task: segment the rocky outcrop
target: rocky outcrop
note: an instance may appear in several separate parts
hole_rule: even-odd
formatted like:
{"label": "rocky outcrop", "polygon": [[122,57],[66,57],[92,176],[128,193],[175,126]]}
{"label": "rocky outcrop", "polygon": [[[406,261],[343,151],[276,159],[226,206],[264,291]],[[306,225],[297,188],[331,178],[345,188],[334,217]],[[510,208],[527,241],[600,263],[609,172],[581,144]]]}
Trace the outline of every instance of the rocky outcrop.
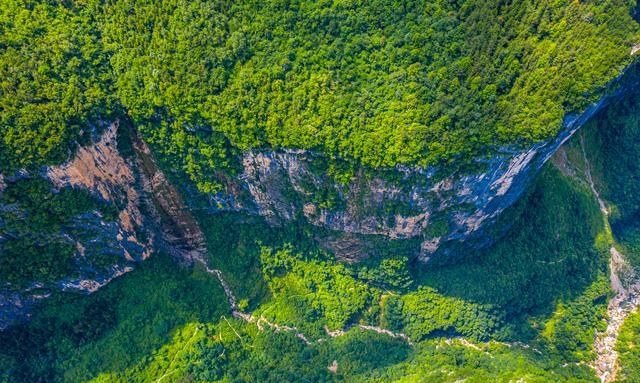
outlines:
{"label": "rocky outcrop", "polygon": [[[271,223],[277,225],[293,219],[302,219],[313,225],[334,231],[336,236],[323,238],[322,245],[337,252],[338,256],[350,258],[366,257],[369,253],[366,245],[354,252],[354,237],[345,234],[386,237],[390,240],[418,238],[422,244],[414,252],[424,261],[437,254],[452,254],[450,244],[477,247],[487,245],[490,240],[484,233],[484,229],[504,210],[516,201],[552,154],[598,111],[614,99],[626,93],[637,81],[637,67],[632,67],[610,85],[616,91],[603,97],[580,114],[567,116],[561,133],[555,138],[534,144],[526,148],[508,147],[499,148],[497,155],[477,160],[483,171],[464,175],[457,174],[444,179],[438,178],[436,170],[404,167],[375,171],[359,170],[347,185],[338,184],[323,166],[329,160],[311,152],[297,150],[251,151],[244,153],[242,160],[244,170],[240,176],[228,182],[229,193],[220,193],[211,197],[213,210],[243,210],[264,216]],[[349,254],[340,253],[342,248],[348,248]]]}
{"label": "rocky outcrop", "polygon": [[[116,220],[105,219],[99,211],[89,211],[73,218],[56,236],[75,246],[74,269],[66,278],[52,282],[33,281],[28,288],[20,290],[6,285],[0,288],[0,330],[14,322],[28,318],[32,307],[56,291],[72,291],[90,294],[122,274],[133,270],[136,263],[149,257],[153,248],[153,234],[143,213],[146,203],[136,157],[124,157],[118,148],[117,137],[118,123],[107,127],[92,145],[79,148],[75,156],[63,165],[44,168],[40,175],[49,179],[56,188],[74,187],[87,190],[96,197],[115,207],[118,211]],[[0,194],[8,178],[0,176]],[[21,171],[15,178],[33,176]]]}
{"label": "rocky outcrop", "polygon": [[[49,167],[45,170],[45,176],[53,182],[58,188],[67,187],[83,188],[98,196],[102,199],[120,208],[116,225],[110,230],[112,235],[116,240],[113,247],[103,247],[104,250],[121,252],[124,259],[128,261],[139,261],[147,258],[151,251],[151,243],[150,239],[141,240],[137,237],[144,232],[144,221],[141,209],[141,198],[138,179],[136,175],[138,166],[134,159],[125,159],[118,150],[117,137],[118,123],[114,123],[107,128],[97,142],[90,146],[79,148],[74,158],[70,161],[59,166]],[[91,226],[91,222],[96,222],[95,217],[78,217],[79,228]],[[106,226],[103,222],[101,226]]]}
{"label": "rocky outcrop", "polygon": [[[452,254],[459,244],[476,248],[489,244],[491,240],[485,230],[498,215],[517,200],[549,157],[592,116],[611,100],[624,94],[635,85],[637,68],[632,68],[611,87],[618,90],[607,95],[578,115],[567,117],[561,133],[555,138],[523,148],[503,147],[494,156],[477,160],[482,170],[471,174],[456,174],[442,179],[435,170],[400,166],[392,169],[356,169],[347,184],[337,182],[328,165],[333,161],[312,152],[296,150],[247,151],[241,155],[242,171],[238,176],[226,178],[226,192],[210,195],[210,211],[243,211],[264,216],[272,225],[283,225],[294,220],[302,220],[319,228],[317,238],[320,245],[346,260],[357,260],[376,252],[379,241],[411,240],[414,255],[425,261],[436,255]],[[119,209],[116,221],[105,221],[98,210],[77,216],[61,234],[76,247],[74,275],[47,286],[37,281],[24,291],[0,290],[0,329],[9,323],[27,316],[30,308],[56,290],[69,290],[91,293],[116,277],[133,269],[135,263],[148,257],[154,246],[163,245],[171,253],[188,261],[201,261],[206,250],[204,237],[186,203],[156,164],[148,146],[134,135],[132,155],[126,157],[118,150],[118,123],[110,125],[93,144],[79,149],[73,159],[62,165],[44,169],[42,174],[59,187],[83,188]],[[97,265],[93,259],[106,254],[113,260],[107,265]],[[150,222],[162,234],[155,244]],[[0,195],[10,178],[0,175]]]}

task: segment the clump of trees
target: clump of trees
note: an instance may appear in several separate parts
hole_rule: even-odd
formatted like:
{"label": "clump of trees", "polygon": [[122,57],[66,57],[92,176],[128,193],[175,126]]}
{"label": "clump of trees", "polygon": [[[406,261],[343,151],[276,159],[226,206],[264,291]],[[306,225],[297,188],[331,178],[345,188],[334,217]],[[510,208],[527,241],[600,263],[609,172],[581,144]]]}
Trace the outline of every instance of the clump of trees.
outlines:
{"label": "clump of trees", "polygon": [[17,169],[64,161],[68,157],[79,141],[86,140],[87,134],[82,138],[81,131],[86,133],[116,111],[114,100],[108,55],[101,40],[96,8],[79,2],[53,2],[22,0],[7,0],[0,5],[0,116],[0,172],[12,172]]}
{"label": "clump of trees", "polygon": [[39,177],[18,180],[9,184],[0,198],[0,206],[5,206],[0,211],[0,271],[0,280],[9,283],[12,288],[23,288],[35,282],[49,282],[58,280],[74,271],[73,255],[77,252],[75,243],[65,236],[63,229],[68,225],[80,214],[91,211],[100,211],[106,221],[111,220],[117,216],[117,211],[114,207],[96,199],[83,189],[65,188],[55,191],[53,183]]}
{"label": "clump of trees", "polygon": [[373,290],[366,284],[355,279],[342,264],[335,264],[328,261],[316,258],[307,259],[301,254],[297,254],[290,245],[276,251],[270,248],[263,248],[260,257],[263,272],[275,299],[273,303],[273,309],[265,309],[265,314],[277,321],[283,321],[298,324],[303,327],[309,323],[314,323],[318,325],[325,325],[332,330],[342,330],[367,308],[379,293]]}
{"label": "clump of trees", "polygon": [[640,382],[640,354],[637,350],[640,340],[640,313],[637,312],[630,315],[626,320],[619,334],[616,350],[619,354],[620,366],[619,381],[623,383]]}

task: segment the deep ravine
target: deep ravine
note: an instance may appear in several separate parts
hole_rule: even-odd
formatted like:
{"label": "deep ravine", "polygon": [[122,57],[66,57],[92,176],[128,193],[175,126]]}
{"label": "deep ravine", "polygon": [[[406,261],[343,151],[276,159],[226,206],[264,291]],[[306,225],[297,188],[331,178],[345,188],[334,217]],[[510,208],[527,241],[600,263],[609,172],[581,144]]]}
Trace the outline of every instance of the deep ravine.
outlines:
{"label": "deep ravine", "polygon": [[[615,293],[614,297],[609,301],[607,309],[607,329],[603,332],[597,332],[594,341],[594,347],[596,354],[596,358],[593,362],[592,366],[595,370],[598,377],[602,383],[611,383],[616,381],[619,368],[616,347],[619,332],[626,318],[640,306],[640,281],[617,248],[612,244],[610,248],[610,259],[609,266],[610,272],[611,288]],[[609,210],[596,188],[592,178],[591,167],[585,151],[583,135],[580,133],[580,143],[585,167],[584,171],[586,179],[597,200],[608,230],[610,230],[608,223]]]}
{"label": "deep ravine", "polygon": [[[204,234],[177,190],[168,180],[155,161],[148,146],[138,137],[133,145],[142,171],[143,182],[145,190],[152,200],[154,210],[155,219],[159,226],[165,247],[173,256],[190,264],[198,263],[209,273],[214,275],[222,286],[233,316],[246,322],[254,324],[261,332],[268,328],[276,332],[285,332],[292,333],[307,345],[325,342],[325,337],[313,341],[295,327],[274,323],[265,318],[263,314],[257,316],[252,313],[240,311],[237,298],[226,281],[221,270],[211,268],[207,261],[207,248]],[[410,338],[405,334],[374,326],[360,324],[356,326],[363,331],[371,331],[392,337],[401,339],[412,345]],[[345,335],[347,329],[332,331],[325,327],[326,335],[331,338]]]}
{"label": "deep ravine", "polygon": [[[245,312],[239,309],[237,297],[225,279],[222,271],[210,267],[207,261],[207,250],[204,234],[177,190],[166,178],[153,159],[149,150],[141,140],[136,143],[136,150],[142,165],[147,190],[159,212],[158,219],[164,240],[172,254],[190,264],[199,264],[209,273],[216,277],[223,289],[233,317],[256,326],[261,331],[268,329],[277,332],[291,333],[308,346],[324,342],[331,338],[344,336],[348,330],[357,327],[363,331],[371,331],[395,338],[399,338],[411,345],[412,341],[406,334],[392,331],[380,327],[361,324],[354,324],[344,329],[333,330],[325,328],[326,338],[311,339],[296,327],[275,323],[266,318],[263,312]],[[610,249],[610,271],[611,287],[616,295],[608,302],[607,313],[607,327],[604,332],[596,333],[594,344],[596,358],[591,364],[602,383],[613,383],[618,375],[618,355],[615,349],[619,331],[627,316],[640,306],[640,279],[631,273],[623,255],[612,245]],[[595,186],[592,176],[591,167],[584,149],[582,135],[579,136],[585,165],[584,176],[598,202],[599,207],[608,226],[608,209]],[[468,347],[474,346],[463,339],[458,339]]]}

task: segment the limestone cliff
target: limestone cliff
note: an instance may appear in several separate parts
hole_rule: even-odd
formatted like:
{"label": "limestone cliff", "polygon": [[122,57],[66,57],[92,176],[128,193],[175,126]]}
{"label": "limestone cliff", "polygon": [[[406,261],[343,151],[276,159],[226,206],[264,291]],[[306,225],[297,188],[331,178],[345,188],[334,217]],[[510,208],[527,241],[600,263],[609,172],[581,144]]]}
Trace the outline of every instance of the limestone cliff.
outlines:
{"label": "limestone cliff", "polygon": [[[436,169],[428,169],[401,167],[377,171],[359,170],[348,184],[337,183],[320,164],[327,163],[327,159],[308,151],[292,150],[250,151],[244,154],[242,160],[243,170],[241,175],[227,182],[227,191],[211,196],[212,210],[242,210],[261,215],[274,224],[282,224],[291,219],[302,219],[316,226],[330,229],[335,235],[322,238],[321,244],[346,259],[366,257],[369,252],[366,236],[382,236],[392,240],[416,238],[420,244],[414,253],[425,261],[437,254],[451,254],[450,244],[478,247],[489,243],[483,231],[502,211],[517,200],[546,161],[567,140],[587,121],[613,99],[620,97],[634,87],[637,81],[638,68],[632,67],[610,85],[613,91],[579,114],[567,116],[561,133],[555,138],[523,148],[513,147],[501,147],[497,156],[476,160],[483,170],[472,174],[455,174],[443,179],[438,177]],[[327,204],[327,196],[331,196],[331,203]]]}
{"label": "limestone cliff", "polygon": [[[143,210],[144,201],[141,192],[141,182],[137,164],[134,158],[126,158],[119,151],[116,136],[118,124],[112,124],[89,146],[80,148],[71,160],[59,166],[48,167],[42,170],[40,175],[50,180],[57,189],[68,187],[84,189],[118,210],[117,219],[108,221],[99,211],[90,211],[77,216],[55,236],[75,246],[74,269],[67,277],[53,282],[34,280],[27,289],[17,289],[4,283],[0,287],[0,329],[15,321],[28,316],[30,308],[37,302],[50,296],[53,292],[61,290],[88,293],[95,291],[113,279],[133,269],[134,264],[150,256],[153,246],[153,233],[149,230]],[[22,177],[38,176],[22,172],[12,177],[0,177],[0,194],[8,182],[15,181]],[[16,207],[0,205],[0,208],[11,209]]]}
{"label": "limestone cliff", "polygon": [[[247,151],[238,158],[242,169],[238,176],[225,178],[225,192],[207,195],[212,213],[224,211],[242,211],[262,216],[273,225],[283,225],[294,220],[301,220],[322,229],[318,235],[319,244],[349,262],[365,257],[376,251],[372,238],[393,241],[411,240],[413,255],[424,261],[436,256],[453,255],[465,246],[477,248],[491,243],[485,231],[498,215],[517,200],[549,157],[589,119],[612,100],[622,96],[636,85],[638,68],[632,67],[611,85],[612,92],[580,114],[566,117],[563,131],[555,138],[525,147],[502,147],[494,157],[477,159],[480,171],[441,177],[435,169],[399,167],[379,170],[356,168],[348,183],[338,183],[327,167],[329,160],[309,151],[291,150]],[[148,257],[159,245],[184,255],[198,252],[205,242],[190,214],[182,212],[190,205],[180,195],[156,164],[148,146],[134,135],[128,139],[131,153],[123,154],[118,147],[118,124],[114,123],[95,138],[93,144],[79,149],[73,158],[61,165],[43,169],[40,174],[52,181],[57,188],[70,187],[85,189],[118,209],[117,220],[106,222],[97,211],[79,215],[61,234],[75,245],[76,270],[66,278],[49,285],[35,280],[28,289],[17,290],[5,285],[0,286],[0,328],[27,316],[31,306],[57,290],[71,290],[90,293],[134,267],[135,263]],[[93,260],[97,255],[111,253],[115,262],[98,267]],[[17,177],[30,176],[23,172],[9,177],[0,175],[0,192]]]}

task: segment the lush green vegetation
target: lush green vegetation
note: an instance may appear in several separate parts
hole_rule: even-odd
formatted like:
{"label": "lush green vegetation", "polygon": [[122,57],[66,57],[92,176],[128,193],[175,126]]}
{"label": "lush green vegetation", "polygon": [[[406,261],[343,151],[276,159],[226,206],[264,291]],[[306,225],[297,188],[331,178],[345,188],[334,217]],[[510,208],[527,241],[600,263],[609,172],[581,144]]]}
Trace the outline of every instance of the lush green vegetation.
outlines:
{"label": "lush green vegetation", "polygon": [[380,373],[373,373],[369,376],[356,380],[364,382],[427,383],[451,383],[463,381],[476,383],[493,382],[506,383],[520,380],[537,383],[566,382],[577,383],[598,381],[591,370],[583,366],[569,365],[559,367],[556,360],[522,347],[493,342],[477,345],[454,340],[450,342],[437,340],[424,342],[417,347],[412,357],[405,361],[394,365]]}
{"label": "lush green vegetation", "polygon": [[[1,334],[0,368],[7,382],[114,382],[185,381],[274,382],[289,381],[312,382],[350,381],[375,382],[454,382],[459,380],[508,382],[522,378],[536,382],[596,382],[593,371],[581,362],[592,360],[594,330],[601,328],[608,291],[606,252],[608,241],[597,205],[589,191],[549,166],[523,201],[505,213],[504,221],[498,224],[510,233],[496,245],[450,264],[434,264],[425,269],[409,263],[403,256],[373,258],[362,264],[341,264],[313,245],[305,226],[274,229],[254,218],[231,215],[213,216],[194,208],[206,232],[211,264],[222,269],[239,298],[241,309],[251,311],[262,327],[232,317],[217,278],[198,267],[187,269],[160,254],[88,298],[65,294],[54,297],[26,324]],[[408,335],[414,343],[360,329],[359,325],[376,326]],[[296,329],[274,332],[267,322]],[[349,329],[343,336],[331,337],[326,331]],[[301,332],[313,344],[306,344],[294,333]]]}
{"label": "lush green vegetation", "polygon": [[227,312],[227,305],[222,289],[214,278],[200,270],[189,271],[178,268],[172,261],[161,255],[141,265],[131,277],[122,278],[106,287],[97,294],[86,296],[68,294],[55,297],[33,320],[26,328],[19,328],[0,333],[1,342],[4,346],[0,360],[0,370],[10,373],[13,380],[28,382],[45,381],[49,382],[60,381],[78,382],[89,380],[101,373],[123,371],[147,359],[150,354],[170,340],[173,330],[188,323],[216,319]]}
{"label": "lush green vegetation", "polygon": [[575,362],[592,359],[594,332],[602,326],[608,293],[607,265],[609,240],[594,197],[583,185],[564,177],[555,169],[549,168],[540,176],[536,186],[523,201],[509,211],[498,225],[512,224],[506,237],[493,247],[460,261],[435,267],[415,268],[413,278],[408,277],[407,260],[400,258],[371,260],[363,265],[340,266],[328,264],[326,257],[297,255],[287,248],[280,251],[263,250],[262,257],[263,270],[274,298],[263,315],[273,320],[307,329],[308,333],[322,334],[308,324],[326,325],[332,329],[325,307],[331,306],[330,314],[334,316],[336,309],[353,320],[402,332],[417,340],[445,335],[460,335],[477,340],[495,339],[510,340],[517,339],[536,344],[549,355]]}
{"label": "lush green vegetation", "polygon": [[[606,280],[602,280],[606,272],[608,255],[608,243],[602,218],[592,194],[587,187],[561,175],[555,168],[549,167],[539,176],[536,184],[523,199],[501,217],[495,228],[498,232],[509,226],[509,233],[494,246],[461,262],[455,262],[437,269],[416,269],[416,277],[448,295],[459,296],[471,301],[502,308],[508,318],[544,311],[560,298],[571,299],[581,292],[588,291],[594,301],[603,300],[607,292]],[[589,348],[589,337],[585,335],[583,347]],[[520,328],[516,330],[526,337],[527,329]],[[587,318],[595,319],[599,316],[593,311]],[[470,284],[482,287],[469,289]]]}
{"label": "lush green vegetation", "polygon": [[[345,182],[360,164],[373,168],[402,164],[462,167],[470,157],[486,154],[501,144],[524,144],[556,134],[566,113],[582,109],[600,96],[602,87],[632,61],[628,51],[640,38],[631,0],[577,1],[370,1],[366,5],[351,1],[101,1],[53,2],[6,0],[0,6],[0,169],[3,173],[62,161],[106,121],[117,116],[132,122],[157,153],[170,178],[194,180],[201,192],[218,191],[227,172],[234,172],[238,151],[264,147],[306,148],[348,160],[316,164],[321,171]],[[233,318],[218,280],[198,266],[185,268],[160,253],[90,297],[59,293],[35,312],[31,321],[0,333],[0,382],[329,382],[333,381],[374,382],[516,382],[596,382],[595,374],[585,363],[592,359],[594,332],[602,328],[608,294],[607,261],[610,238],[590,189],[547,166],[525,198],[502,215],[492,235],[508,234],[494,245],[449,262],[413,263],[400,245],[392,243],[361,264],[342,264],[314,244],[325,232],[300,222],[274,229],[259,218],[233,214],[210,215],[204,197],[178,182],[206,236],[210,265],[220,269],[239,299],[240,309],[253,314],[254,323]],[[68,188],[53,192],[48,181],[35,177],[10,183],[0,199],[0,242],[0,280],[20,289],[35,281],[55,281],[71,272],[75,244],[61,233],[79,215],[97,210],[108,221],[116,212],[84,191]],[[614,233],[632,255],[639,246],[638,209],[637,97],[631,97],[595,119],[605,128],[586,130],[587,151],[594,154],[594,180],[616,209],[611,217]],[[626,381],[636,381],[638,315],[625,324],[618,348]],[[313,201],[327,208],[336,203],[332,193],[320,191]],[[392,331],[412,340],[364,329],[362,325]],[[604,165],[613,163],[625,168],[608,173]]]}
{"label": "lush green vegetation", "polygon": [[620,332],[616,349],[619,354],[620,366],[621,368],[619,382],[630,383],[635,383],[640,382],[640,353],[637,348],[640,347],[640,312],[636,312],[627,318]]}
{"label": "lush green vegetation", "polygon": [[[86,140],[89,129],[114,112],[111,94],[111,78],[108,58],[101,41],[93,7],[74,2],[63,3],[38,1],[7,0],[0,5],[0,114],[0,171],[13,171],[18,168],[64,161],[78,141]],[[84,137],[79,133],[84,130]]]}
{"label": "lush green vegetation", "polygon": [[[50,382],[147,382],[155,380],[166,374],[166,381],[219,381],[224,377],[233,382],[336,381],[381,368],[406,358],[410,349],[403,341],[376,334],[354,331],[346,337],[322,344],[307,346],[291,333],[259,332],[256,326],[231,318],[226,301],[216,278],[198,268],[190,271],[179,268],[169,259],[161,255],[141,265],[138,270],[114,282],[96,294],[86,297],[62,294],[47,304],[29,324],[0,334],[0,343],[5,346],[0,353],[0,380],[23,382],[45,381]],[[339,373],[333,374],[327,368],[335,358],[339,360]]]}
{"label": "lush green vegetation", "polygon": [[296,326],[301,327],[308,323],[324,325],[331,329],[343,329],[354,320],[356,315],[363,312],[366,307],[370,305],[376,294],[364,283],[358,281],[348,274],[346,267],[340,264],[334,264],[322,259],[304,259],[301,254],[294,254],[290,247],[279,251],[274,251],[268,248],[263,248],[261,255],[262,269],[274,297],[273,310],[269,308],[264,312],[269,311],[268,315],[278,323],[289,323],[297,320]]}
{"label": "lush green vegetation", "polygon": [[404,1],[393,3],[373,0],[364,5],[351,1],[125,1],[44,2],[32,0],[9,0],[0,7],[0,74],[2,78],[0,148],[3,169],[10,170],[63,160],[85,129],[113,116],[131,117],[147,139],[205,192],[220,188],[220,171],[234,169],[233,152],[263,146],[304,148],[353,159],[374,168],[399,164],[463,166],[470,157],[485,154],[500,144],[521,144],[556,134],[566,113],[582,109],[599,96],[601,89],[632,61],[629,49],[640,40],[640,28],[631,16],[633,0],[586,2],[557,0],[500,2],[479,0]]}
{"label": "lush green vegetation", "polygon": [[0,280],[7,282],[14,288],[23,288],[35,282],[52,282],[70,274],[74,269],[73,256],[76,251],[76,244],[63,234],[63,228],[71,223],[73,219],[85,212],[99,211],[107,221],[113,219],[117,213],[113,207],[99,201],[85,190],[68,188],[63,188],[58,191],[53,191],[54,185],[40,177],[22,179],[10,183],[1,195],[0,204],[0,238],[4,238],[0,243]]}
{"label": "lush green vegetation", "polygon": [[[639,148],[637,144],[640,137],[640,101],[638,92],[634,90],[628,96],[620,100],[597,115],[581,132],[581,137],[572,144],[573,154],[572,161],[580,165],[579,171],[584,171],[585,163],[574,158],[586,155],[589,162],[595,186],[605,201],[608,210],[612,233],[616,241],[616,246],[631,265],[634,270],[623,275],[623,283],[637,283],[637,275],[640,265],[640,226],[638,220],[640,213],[640,167],[638,163]],[[619,357],[620,369],[617,382],[640,382],[640,351],[637,347],[640,343],[640,315],[637,311],[628,316],[620,330],[616,347]]]}

